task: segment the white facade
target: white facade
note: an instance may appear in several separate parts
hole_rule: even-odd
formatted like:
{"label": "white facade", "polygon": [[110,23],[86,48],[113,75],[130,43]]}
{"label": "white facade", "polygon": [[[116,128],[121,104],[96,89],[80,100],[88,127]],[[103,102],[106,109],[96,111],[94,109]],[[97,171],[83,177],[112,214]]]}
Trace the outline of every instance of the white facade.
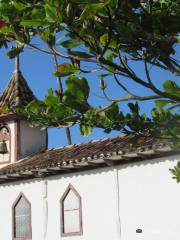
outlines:
{"label": "white facade", "polygon": [[40,129],[36,128],[32,128],[29,123],[29,122],[21,120],[9,120],[11,121],[1,122],[0,124],[0,128],[4,127],[8,128],[10,134],[10,138],[8,142],[6,142],[8,150],[8,152],[4,154],[0,154],[0,168],[13,163],[20,159],[21,159],[32,154],[34,154],[47,149],[47,131],[45,130],[41,131]]}
{"label": "white facade", "polygon": [[[178,240],[180,233],[180,224],[178,212],[180,199],[180,185],[173,179],[169,169],[174,167],[180,159],[180,155],[175,157],[163,158],[155,160],[121,166],[120,165],[118,173],[119,179],[120,200],[121,232],[121,239],[126,240],[132,239],[137,240],[141,239],[148,240]],[[142,233],[136,233],[136,229],[140,229],[142,229]]]}
{"label": "white facade", "polygon": [[47,131],[45,130],[41,130],[37,128],[32,128],[27,121],[20,121],[20,144],[19,142],[20,148],[20,158],[26,157],[27,156],[33,153],[37,153],[46,149],[47,147]]}
{"label": "white facade", "polygon": [[[153,160],[121,165],[114,167],[110,167],[80,172],[54,176],[43,179],[39,179],[2,184],[0,186],[0,194],[1,198],[0,211],[0,239],[5,240],[12,240],[12,206],[21,191],[31,203],[32,217],[32,240],[57,240],[64,239],[69,240],[73,239],[80,240],[173,240],[179,240],[180,230],[180,222],[178,213],[180,198],[180,185],[173,180],[169,171],[180,159],[180,156],[161,158]],[[62,237],[60,230],[61,221],[60,218],[60,200],[66,189],[69,184],[72,184],[81,197],[82,201],[82,210],[83,232],[81,236]],[[141,229],[143,233],[136,233],[136,229]]]}

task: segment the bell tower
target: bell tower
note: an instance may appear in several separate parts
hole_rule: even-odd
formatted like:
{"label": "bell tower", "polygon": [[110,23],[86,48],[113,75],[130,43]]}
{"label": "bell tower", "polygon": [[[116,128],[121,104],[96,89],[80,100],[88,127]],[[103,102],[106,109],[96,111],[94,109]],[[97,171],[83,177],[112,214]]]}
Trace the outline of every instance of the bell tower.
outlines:
{"label": "bell tower", "polygon": [[30,122],[18,115],[12,112],[8,112],[4,111],[6,108],[11,109],[15,107],[21,107],[25,106],[30,102],[36,98],[27,83],[22,74],[20,70],[19,63],[19,57],[16,58],[15,70],[7,86],[0,97],[0,168],[17,161],[30,155],[43,151],[47,149],[47,131],[45,130],[41,131],[40,129],[30,127]]}

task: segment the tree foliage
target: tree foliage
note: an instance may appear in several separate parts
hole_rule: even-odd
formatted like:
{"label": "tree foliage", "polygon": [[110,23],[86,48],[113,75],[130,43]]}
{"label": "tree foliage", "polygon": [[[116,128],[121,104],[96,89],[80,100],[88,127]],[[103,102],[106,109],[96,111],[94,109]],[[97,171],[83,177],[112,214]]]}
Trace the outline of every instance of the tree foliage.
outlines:
{"label": "tree foliage", "polygon": [[[54,74],[59,80],[60,89],[54,93],[50,88],[47,95],[43,101],[33,101],[25,109],[16,109],[17,112],[29,118],[34,125],[42,127],[69,127],[75,124],[79,124],[81,133],[85,135],[89,135],[94,127],[101,127],[106,133],[115,130],[128,134],[140,135],[145,134],[172,141],[176,147],[180,148],[180,88],[177,80],[165,80],[161,87],[157,80],[151,79],[151,69],[170,71],[175,77],[180,74],[179,62],[176,58],[176,53],[180,39],[180,5],[179,0],[104,0],[100,1],[94,0],[7,0],[0,0],[0,47],[6,47],[8,57],[14,58],[27,47],[52,56],[55,62],[55,70]],[[90,91],[88,81],[85,77],[92,72],[98,76],[102,93],[108,104],[104,106],[94,107],[88,101]],[[138,101],[156,100],[156,108],[152,110],[151,117],[140,114]],[[125,93],[117,98],[108,97],[107,90],[111,85],[106,79],[116,82],[119,87]],[[138,86],[142,86],[151,91],[151,95],[137,95],[123,79],[128,79]],[[140,62],[146,77],[145,79],[138,75],[136,71],[132,66],[134,62]],[[121,102],[128,102],[129,113],[125,114],[119,108]],[[36,36],[45,44],[47,48],[42,48],[33,41]],[[62,90],[62,82],[66,78],[66,90]],[[17,43],[13,47],[9,50],[10,43]],[[84,62],[88,62],[90,67],[84,67]],[[64,59],[64,63],[58,64],[59,59]],[[84,78],[80,76],[86,74]]]}

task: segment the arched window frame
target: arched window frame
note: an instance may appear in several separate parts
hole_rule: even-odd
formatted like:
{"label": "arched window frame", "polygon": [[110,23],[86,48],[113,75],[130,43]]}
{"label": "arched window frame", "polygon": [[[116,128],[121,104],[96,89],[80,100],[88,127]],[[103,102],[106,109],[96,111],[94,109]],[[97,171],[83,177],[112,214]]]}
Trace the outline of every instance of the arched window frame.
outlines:
{"label": "arched window frame", "polygon": [[[70,184],[69,184],[60,200],[60,212],[61,220],[60,218],[61,230],[61,235],[62,237],[75,236],[79,236],[83,234],[83,230],[82,217],[82,202],[81,197],[80,195],[74,187]],[[63,204],[65,199],[66,199],[67,196],[70,191],[73,191],[76,196],[77,196],[79,203],[79,231],[77,232],[73,232],[65,233],[64,230],[64,204]]]}
{"label": "arched window frame", "polygon": [[[13,235],[12,239],[15,240],[32,240],[32,231],[31,216],[31,204],[30,202],[25,195],[21,192],[18,196],[14,203],[13,202],[12,211],[12,231]],[[29,224],[30,232],[30,236],[27,238],[28,237],[24,238],[16,238],[15,235],[15,208],[18,203],[22,197],[23,198],[24,198],[27,203],[28,203],[29,207],[30,214],[29,215],[29,220],[30,226]]]}
{"label": "arched window frame", "polygon": [[0,162],[0,166],[1,164],[10,163],[11,161],[11,131],[8,125],[4,124],[0,124],[0,132],[2,128],[6,128],[8,130],[9,134],[9,140],[8,138],[9,144],[9,150],[8,155],[9,153],[9,157],[8,161]]}

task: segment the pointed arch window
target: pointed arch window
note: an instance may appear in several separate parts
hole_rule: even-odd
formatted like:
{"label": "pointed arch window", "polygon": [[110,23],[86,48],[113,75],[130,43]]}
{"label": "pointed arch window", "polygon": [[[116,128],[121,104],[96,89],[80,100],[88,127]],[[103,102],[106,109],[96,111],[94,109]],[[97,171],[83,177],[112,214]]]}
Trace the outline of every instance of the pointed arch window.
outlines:
{"label": "pointed arch window", "polygon": [[13,205],[13,239],[16,240],[31,240],[31,205],[23,193],[21,193]]}
{"label": "pointed arch window", "polygon": [[60,202],[61,202],[61,235],[64,236],[82,235],[82,212],[81,197],[79,194],[71,184],[70,184],[63,195]]}

